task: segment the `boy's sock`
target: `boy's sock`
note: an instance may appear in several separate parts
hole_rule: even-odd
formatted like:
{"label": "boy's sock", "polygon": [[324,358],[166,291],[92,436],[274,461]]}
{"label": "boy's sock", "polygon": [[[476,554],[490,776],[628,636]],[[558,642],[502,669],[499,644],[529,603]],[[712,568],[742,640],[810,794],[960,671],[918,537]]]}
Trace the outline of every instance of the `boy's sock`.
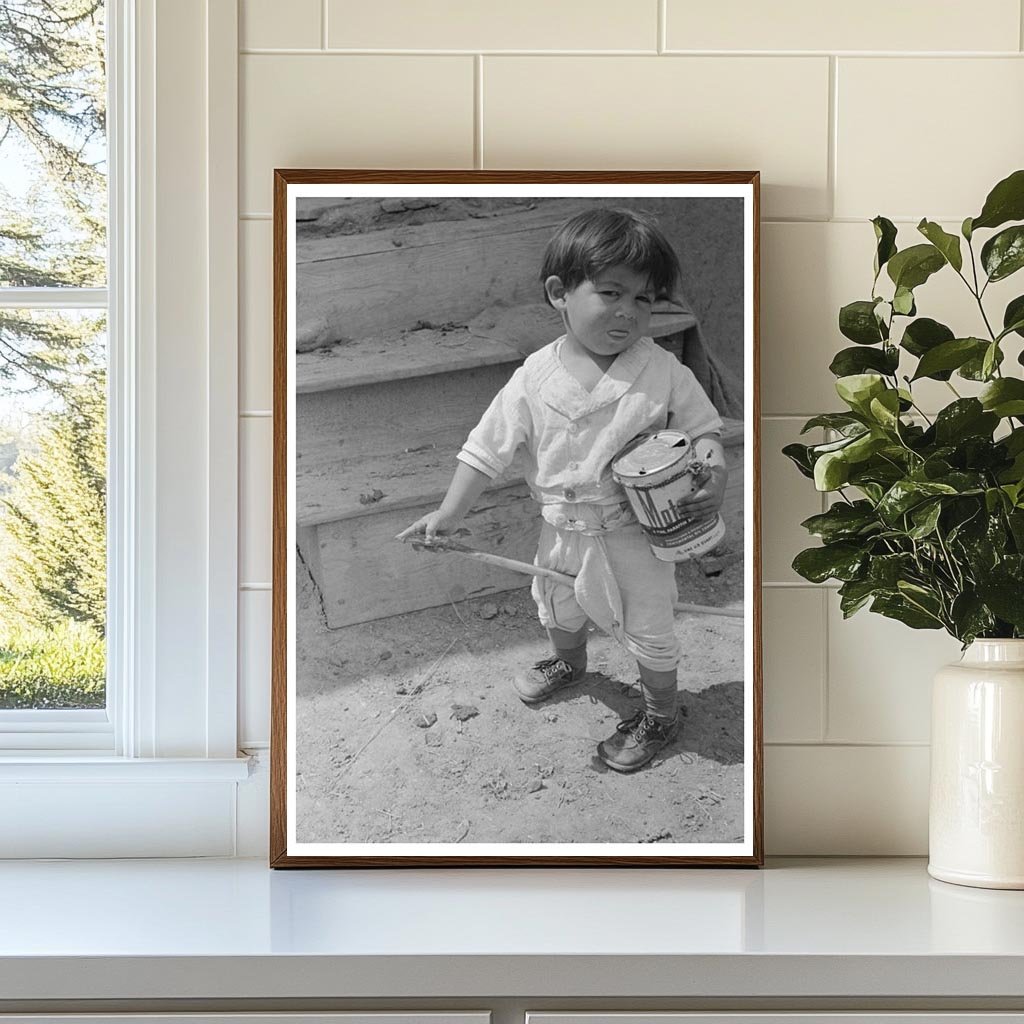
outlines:
{"label": "boy's sock", "polygon": [[660,721],[670,722],[675,718],[677,703],[677,670],[656,671],[638,663],[642,691],[645,709],[650,716]]}
{"label": "boy's sock", "polygon": [[548,633],[555,656],[565,661],[579,672],[585,671],[587,666],[587,647],[586,632],[572,633],[556,629],[549,629]]}

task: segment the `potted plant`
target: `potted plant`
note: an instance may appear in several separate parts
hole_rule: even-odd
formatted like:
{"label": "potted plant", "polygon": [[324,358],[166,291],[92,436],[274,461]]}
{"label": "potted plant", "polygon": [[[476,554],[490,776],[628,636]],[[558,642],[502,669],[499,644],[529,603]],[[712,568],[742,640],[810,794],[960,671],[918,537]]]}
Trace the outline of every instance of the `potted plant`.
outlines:
{"label": "potted plant", "polygon": [[[987,288],[1024,268],[1024,170],[1019,169],[992,188],[979,214],[964,220],[958,236],[923,218],[916,228],[924,240],[899,249],[895,224],[881,216],[872,219],[876,240],[872,297],[848,303],[839,312],[839,332],[853,344],[837,352],[830,365],[844,410],[813,416],[803,429],[826,428],[824,444],[789,444],[783,451],[817,489],[835,496],[827,511],[801,524],[823,543],[800,552],[793,561],[794,571],[814,583],[836,578],[844,618],[866,607],[916,629],[944,629],[963,643],[962,661],[939,672],[933,690],[929,872],[943,880],[994,887],[1024,888],[1024,587],[1024,392],[1018,336],[1024,337],[1024,293],[1009,301],[999,318],[985,301]],[[938,272],[957,275],[975,300],[979,316],[975,328],[952,327],[918,313],[914,290]],[[934,415],[925,414],[914,389],[929,379],[949,390],[949,403]]]}

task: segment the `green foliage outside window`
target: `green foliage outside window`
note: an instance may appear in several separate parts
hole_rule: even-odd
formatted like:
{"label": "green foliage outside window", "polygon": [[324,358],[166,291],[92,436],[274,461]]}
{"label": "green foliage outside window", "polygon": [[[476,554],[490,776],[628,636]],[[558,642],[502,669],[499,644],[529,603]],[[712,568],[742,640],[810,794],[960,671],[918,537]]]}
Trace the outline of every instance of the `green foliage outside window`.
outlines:
{"label": "green foliage outside window", "polygon": [[[0,419],[0,691],[0,708],[102,707],[105,701],[106,545],[106,387],[102,316],[0,307],[0,411],[19,422],[14,432]],[[5,288],[80,288],[106,285],[106,70],[103,0],[4,0],[0,5],[0,266],[0,302]]]}

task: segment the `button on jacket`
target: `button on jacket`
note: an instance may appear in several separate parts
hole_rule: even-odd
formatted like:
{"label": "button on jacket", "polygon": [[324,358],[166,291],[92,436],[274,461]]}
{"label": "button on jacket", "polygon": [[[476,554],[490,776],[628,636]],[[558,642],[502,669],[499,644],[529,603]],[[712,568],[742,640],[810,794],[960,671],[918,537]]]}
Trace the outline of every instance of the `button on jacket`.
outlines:
{"label": "button on jacket", "polygon": [[723,430],[722,420],[690,370],[648,338],[643,338],[618,357],[590,393],[563,367],[558,354],[563,337],[530,355],[492,402],[456,457],[494,479],[509,467],[518,448],[524,447],[524,474],[535,499],[544,505],[569,502],[608,504],[624,500],[623,491],[610,474],[612,458],[638,434],[671,427],[694,437]]}

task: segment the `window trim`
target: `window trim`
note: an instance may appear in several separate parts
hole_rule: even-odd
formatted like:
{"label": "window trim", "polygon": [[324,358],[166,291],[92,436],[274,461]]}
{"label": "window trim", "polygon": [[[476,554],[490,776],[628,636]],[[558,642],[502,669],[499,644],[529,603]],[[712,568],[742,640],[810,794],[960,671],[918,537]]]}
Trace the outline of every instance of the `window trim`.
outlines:
{"label": "window trim", "polygon": [[[180,850],[183,828],[193,849],[207,855],[233,854],[238,783],[248,776],[248,759],[237,757],[238,459],[237,159],[238,13],[236,0],[196,0],[172,5],[156,0],[108,0],[108,43],[112,117],[108,156],[113,181],[120,175],[124,187],[111,190],[109,238],[121,240],[110,265],[110,463],[112,488],[108,495],[108,557],[114,558],[108,592],[108,634],[115,636],[108,658],[108,678],[117,679],[107,700],[113,723],[113,756],[85,750],[9,750],[0,757],[0,812],[9,827],[10,844],[0,835],[1,856],[155,856]],[[18,798],[22,781],[35,783],[33,801]],[[113,125],[114,110],[124,110],[123,132]],[[205,785],[177,787],[184,775]],[[80,842],[87,821],[89,843]]]}

